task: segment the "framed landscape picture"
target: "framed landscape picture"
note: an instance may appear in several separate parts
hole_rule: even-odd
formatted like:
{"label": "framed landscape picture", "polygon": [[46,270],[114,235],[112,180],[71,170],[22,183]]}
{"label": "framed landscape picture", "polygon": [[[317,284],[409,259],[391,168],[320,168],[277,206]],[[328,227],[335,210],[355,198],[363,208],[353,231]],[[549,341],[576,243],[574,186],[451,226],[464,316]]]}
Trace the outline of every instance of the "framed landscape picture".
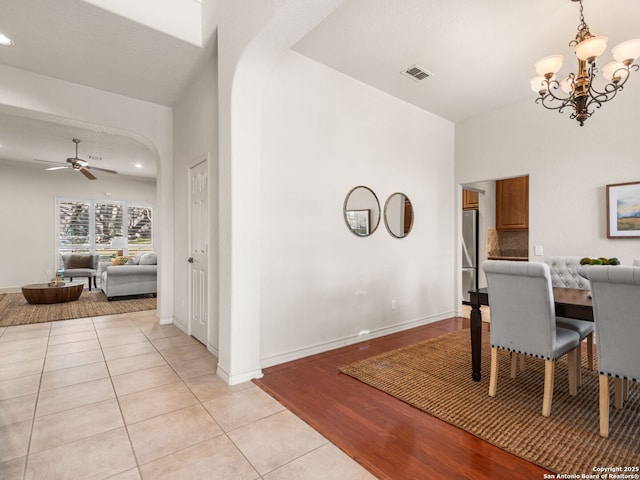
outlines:
{"label": "framed landscape picture", "polygon": [[640,238],[640,182],[633,182],[629,183],[606,185],[607,197],[607,238]]}

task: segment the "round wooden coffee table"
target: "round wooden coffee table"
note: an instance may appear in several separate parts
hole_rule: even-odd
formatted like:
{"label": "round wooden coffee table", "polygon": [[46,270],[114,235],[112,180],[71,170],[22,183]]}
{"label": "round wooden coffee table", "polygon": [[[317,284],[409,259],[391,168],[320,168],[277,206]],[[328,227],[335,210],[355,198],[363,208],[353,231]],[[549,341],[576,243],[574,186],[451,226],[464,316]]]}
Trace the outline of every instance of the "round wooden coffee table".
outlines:
{"label": "round wooden coffee table", "polygon": [[83,290],[84,283],[73,283],[69,282],[61,286],[50,286],[46,283],[26,285],[22,287],[22,293],[27,302],[31,304],[49,304],[69,302],[77,300],[80,296]]}

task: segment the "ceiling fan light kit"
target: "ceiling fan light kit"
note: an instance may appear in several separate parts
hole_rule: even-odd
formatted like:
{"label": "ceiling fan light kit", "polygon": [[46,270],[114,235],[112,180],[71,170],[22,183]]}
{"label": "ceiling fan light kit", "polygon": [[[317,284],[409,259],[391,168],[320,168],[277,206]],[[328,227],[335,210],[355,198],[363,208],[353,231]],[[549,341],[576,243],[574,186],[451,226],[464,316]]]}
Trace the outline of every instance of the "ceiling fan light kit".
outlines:
{"label": "ceiling fan light kit", "polygon": [[102,171],[113,174],[117,174],[117,171],[98,167],[91,167],[87,161],[79,158],[78,155],[78,144],[82,141],[78,139],[71,140],[75,143],[75,157],[66,158],[66,162],[70,165],[58,164],[58,166],[48,168],[45,170],[55,170],[67,168],[71,168],[75,171],[82,173],[88,180],[96,180],[97,178],[90,170]]}
{"label": "ceiling fan light kit", "polygon": [[[599,91],[594,84],[597,72],[596,61],[606,49],[608,37],[591,34],[584,18],[582,0],[571,0],[580,4],[580,22],[576,36],[569,44],[574,50],[578,63],[577,73],[570,73],[562,81],[557,80],[556,75],[562,67],[563,57],[559,55],[550,55],[538,60],[534,65],[537,75],[531,81],[531,88],[540,95],[535,101],[544,107],[562,113],[566,107],[572,108],[571,119],[576,119],[581,127],[593,113],[595,108],[600,108],[602,104],[613,99],[623,88],[631,71],[638,71],[640,67],[635,61],[640,55],[640,39],[629,40],[621,43],[612,49],[614,60],[602,68],[603,77],[609,82]],[[569,96],[563,96],[557,92],[559,88]]]}

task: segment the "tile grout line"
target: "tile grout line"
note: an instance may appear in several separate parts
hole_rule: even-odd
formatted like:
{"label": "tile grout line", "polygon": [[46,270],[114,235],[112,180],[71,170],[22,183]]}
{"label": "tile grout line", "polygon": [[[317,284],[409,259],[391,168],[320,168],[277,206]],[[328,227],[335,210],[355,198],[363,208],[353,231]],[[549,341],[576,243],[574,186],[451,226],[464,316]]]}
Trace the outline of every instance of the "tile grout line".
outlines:
{"label": "tile grout line", "polygon": [[[288,410],[285,406],[278,402],[283,409],[266,416],[235,428],[227,433],[216,420],[208,409],[204,405],[205,401],[198,396],[187,382],[190,379],[212,374],[213,372],[200,374],[187,378],[182,378],[167,359],[163,353],[152,341],[164,338],[170,338],[173,336],[163,337],[156,339],[151,339],[145,331],[143,322],[138,323],[130,318],[127,320],[133,322],[137,329],[149,342],[153,347],[153,351],[159,354],[177,377],[176,383],[181,382],[195,399],[194,405],[199,405],[220,429],[220,435],[224,435],[230,443],[245,460],[259,478],[264,478],[245,454],[233,441],[228,434],[240,428]],[[108,365],[104,352],[104,347],[98,333],[98,323],[94,322],[96,317],[89,317],[92,325],[93,331],[95,333],[98,345],[109,376],[109,380],[117,402],[123,424],[127,433],[129,444],[135,460],[138,473],[142,479],[141,467],[131,440],[128,427],[125,420],[120,402],[120,398],[117,394],[114,386],[112,373]],[[49,342],[54,333],[55,333],[51,322],[48,329],[47,342],[45,350],[36,400],[36,404],[34,407],[28,450],[23,472],[23,479],[26,478],[32,438],[33,434],[38,403],[40,399],[41,387],[43,380],[44,371],[47,360],[47,355],[50,347]],[[194,447],[219,436],[219,434],[175,451],[153,460],[154,461],[179,453]],[[289,461],[273,470],[274,471],[320,448],[327,444],[325,442],[323,445],[307,452]],[[165,350],[170,350],[174,348],[179,348],[187,345],[176,346]],[[179,335],[174,336],[177,337],[184,335],[188,336],[184,331]],[[226,392],[225,395],[231,395],[236,392]],[[208,354],[214,357],[216,356],[207,350]],[[115,476],[125,472],[114,473]],[[273,472],[266,472],[265,475]]]}
{"label": "tile grout line", "polygon": [[[115,389],[113,382],[113,378],[107,364],[107,370],[109,373],[109,377],[112,384],[122,419],[134,456],[140,478],[143,478],[141,470],[141,466],[145,465],[174,454],[182,451],[210,440],[210,438],[176,451],[153,460],[144,464],[140,464],[131,439],[128,427],[120,403],[120,398]],[[224,431],[220,425],[215,420],[204,406],[198,397],[194,394],[185,381],[173,367],[171,364],[153,342],[153,340],[139,326],[134,320],[130,320],[147,340],[166,363],[167,366],[174,372],[179,381],[171,383],[182,383],[196,399],[197,403],[199,403],[205,411],[212,419],[224,434]],[[180,407],[179,409],[149,418],[156,418],[165,414],[180,410],[182,409]],[[144,390],[151,390],[158,387],[153,387]],[[134,394],[140,392],[134,392],[128,395]],[[98,338],[102,350],[102,346],[100,341]],[[147,370],[146,368],[138,371]],[[149,367],[148,369],[154,368],[156,367]],[[171,338],[169,337],[160,337],[163,338]],[[149,420],[148,418],[143,421]],[[182,333],[186,335],[183,331]]]}
{"label": "tile grout line", "polygon": [[[153,342],[151,338],[143,331],[141,330],[142,333],[157,352],[176,375],[179,380],[194,397],[199,405],[203,408],[206,413],[220,429],[222,433],[219,435],[226,435],[226,433],[222,427],[206,408],[196,394],[194,393],[186,382],[173,367],[173,366]],[[178,453],[206,442],[218,436],[216,436],[203,440],[194,444],[163,456],[150,461],[142,465],[146,465],[167,457]],[[150,418],[156,418],[162,415],[160,415]],[[186,336],[186,332],[181,332]],[[174,410],[175,412],[182,409]],[[164,338],[171,338],[169,337],[161,337]],[[179,346],[174,348],[180,348]],[[140,476],[143,478],[141,473]],[[140,469],[140,464],[138,468]]]}
{"label": "tile grout line", "polygon": [[[109,380],[111,384],[118,407],[122,421],[133,456],[136,464],[136,468],[139,476],[142,480],[142,473],[140,467],[140,463],[132,442],[129,430],[123,413],[118,394],[117,394],[109,366],[104,355],[104,350],[99,336],[98,335],[97,330],[94,319],[96,317],[92,317],[92,323],[94,327],[102,355],[104,359],[107,372],[109,376]],[[119,474],[124,473],[124,471],[116,474],[111,477]],[[136,323],[136,328],[138,328]]]}
{"label": "tile grout line", "polygon": [[[53,322],[41,322],[50,324],[48,331],[46,348],[44,353],[43,364],[41,369],[38,390],[36,394],[36,403],[34,407],[30,434],[27,452],[25,456],[25,463],[23,473],[23,480],[26,479],[28,459],[29,460],[33,431],[35,424],[37,407],[40,396],[43,377],[45,368],[49,346],[49,342],[52,336],[53,328]],[[97,341],[99,346],[98,350],[101,352],[108,375],[120,413],[129,442],[136,463],[136,467],[141,478],[140,465],[138,461],[137,456],[133,447],[129,433],[120,404],[118,395],[113,384],[113,378],[109,369],[107,362],[105,358],[103,349],[94,320],[95,317],[82,317],[90,320]],[[70,368],[81,367],[88,365],[92,365],[101,362],[99,361],[86,364],[62,368],[55,371],[62,371]],[[58,414],[78,407],[71,407],[45,416]],[[74,443],[79,440],[75,440],[52,448],[57,448]],[[83,383],[88,383],[95,380],[88,380],[76,384],[66,385],[68,386],[79,385]],[[101,434],[97,433],[80,440],[84,440]],[[144,332],[132,321],[138,330],[144,335]],[[123,427],[118,427],[101,433],[106,433]],[[53,391],[67,386],[62,386],[48,391]],[[116,473],[111,476],[119,475],[125,471]],[[145,338],[155,347],[145,334]],[[84,353],[82,352],[72,352],[71,355],[75,353]],[[78,342],[68,342],[68,344],[76,343]],[[59,356],[69,355],[71,354],[65,354]],[[178,379],[182,380],[178,375]],[[95,403],[102,403],[100,402],[92,402]]]}
{"label": "tile grout line", "polygon": [[[222,434],[201,441],[158,458],[146,463],[145,465],[184,451],[206,442],[214,438],[221,436],[225,436],[230,443],[234,446],[239,453],[251,467],[261,480],[263,477],[244,453],[229,436],[227,431],[219,423],[211,413],[205,406],[204,403],[196,394],[187,383],[185,378],[184,380],[153,342],[151,338],[148,337],[144,331],[141,331],[166,362],[168,366],[172,369],[186,389],[193,395],[196,400],[196,404],[201,406],[206,413],[218,427]],[[204,347],[205,349],[211,356],[215,356]],[[181,332],[185,335],[190,336],[185,332]],[[166,339],[170,337],[162,337]],[[194,378],[204,375],[199,375]]]}
{"label": "tile grout line", "polygon": [[[253,421],[246,424],[240,425],[228,431],[222,427],[211,413],[205,406],[203,401],[199,398],[187,383],[186,380],[181,377],[171,364],[144,331],[141,331],[157,351],[167,363],[168,366],[175,372],[179,379],[179,380],[189,391],[193,395],[197,402],[220,429],[222,433],[218,436],[224,435],[228,440],[251,467],[261,480],[267,475],[327,445],[332,443],[323,435],[305,422],[304,423],[318,433],[325,439],[325,443],[291,460],[264,474],[261,474],[256,467],[250,460],[243,451],[233,440],[228,434],[239,429],[255,423],[264,419],[272,417],[285,411],[288,411],[293,414],[290,410],[276,399],[273,399],[281,405],[282,409]],[[202,441],[155,459],[147,463],[151,463],[170,456],[179,453],[206,442],[211,439],[207,439]],[[208,351],[204,345],[200,343],[210,355],[215,356]],[[227,394],[232,396],[235,392],[231,392]],[[185,335],[190,336],[185,332],[181,332]],[[194,378],[196,378],[203,375],[199,375]],[[216,436],[211,438],[216,438]],[[162,337],[166,338],[170,337]]]}
{"label": "tile grout line", "polygon": [[47,354],[49,346],[49,341],[51,337],[52,322],[46,322],[49,323],[49,332],[47,336],[47,343],[45,348],[44,355],[42,362],[42,366],[40,374],[40,379],[38,385],[38,389],[36,393],[36,399],[35,404],[33,409],[31,427],[29,435],[29,440],[27,446],[27,451],[25,455],[25,460],[23,470],[23,480],[26,480],[28,468],[30,457],[31,446],[33,434],[34,429],[37,409],[40,397],[42,383],[46,361]]}

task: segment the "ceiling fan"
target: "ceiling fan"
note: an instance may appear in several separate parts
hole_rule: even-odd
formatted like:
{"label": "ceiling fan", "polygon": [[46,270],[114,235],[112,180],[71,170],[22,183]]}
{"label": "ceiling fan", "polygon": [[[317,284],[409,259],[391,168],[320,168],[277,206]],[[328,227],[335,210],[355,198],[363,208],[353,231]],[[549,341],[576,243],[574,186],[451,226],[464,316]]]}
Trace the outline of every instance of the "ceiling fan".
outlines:
{"label": "ceiling fan", "polygon": [[[113,170],[102,168],[89,166],[88,161],[78,158],[78,144],[82,141],[78,139],[71,140],[75,143],[76,149],[75,157],[67,158],[65,162],[69,165],[59,164],[56,166],[47,168],[46,170],[54,170],[70,168],[81,173],[90,180],[96,180],[97,178],[90,170],[102,171],[113,174],[117,174],[118,172]],[[54,162],[46,162],[50,164]]]}

